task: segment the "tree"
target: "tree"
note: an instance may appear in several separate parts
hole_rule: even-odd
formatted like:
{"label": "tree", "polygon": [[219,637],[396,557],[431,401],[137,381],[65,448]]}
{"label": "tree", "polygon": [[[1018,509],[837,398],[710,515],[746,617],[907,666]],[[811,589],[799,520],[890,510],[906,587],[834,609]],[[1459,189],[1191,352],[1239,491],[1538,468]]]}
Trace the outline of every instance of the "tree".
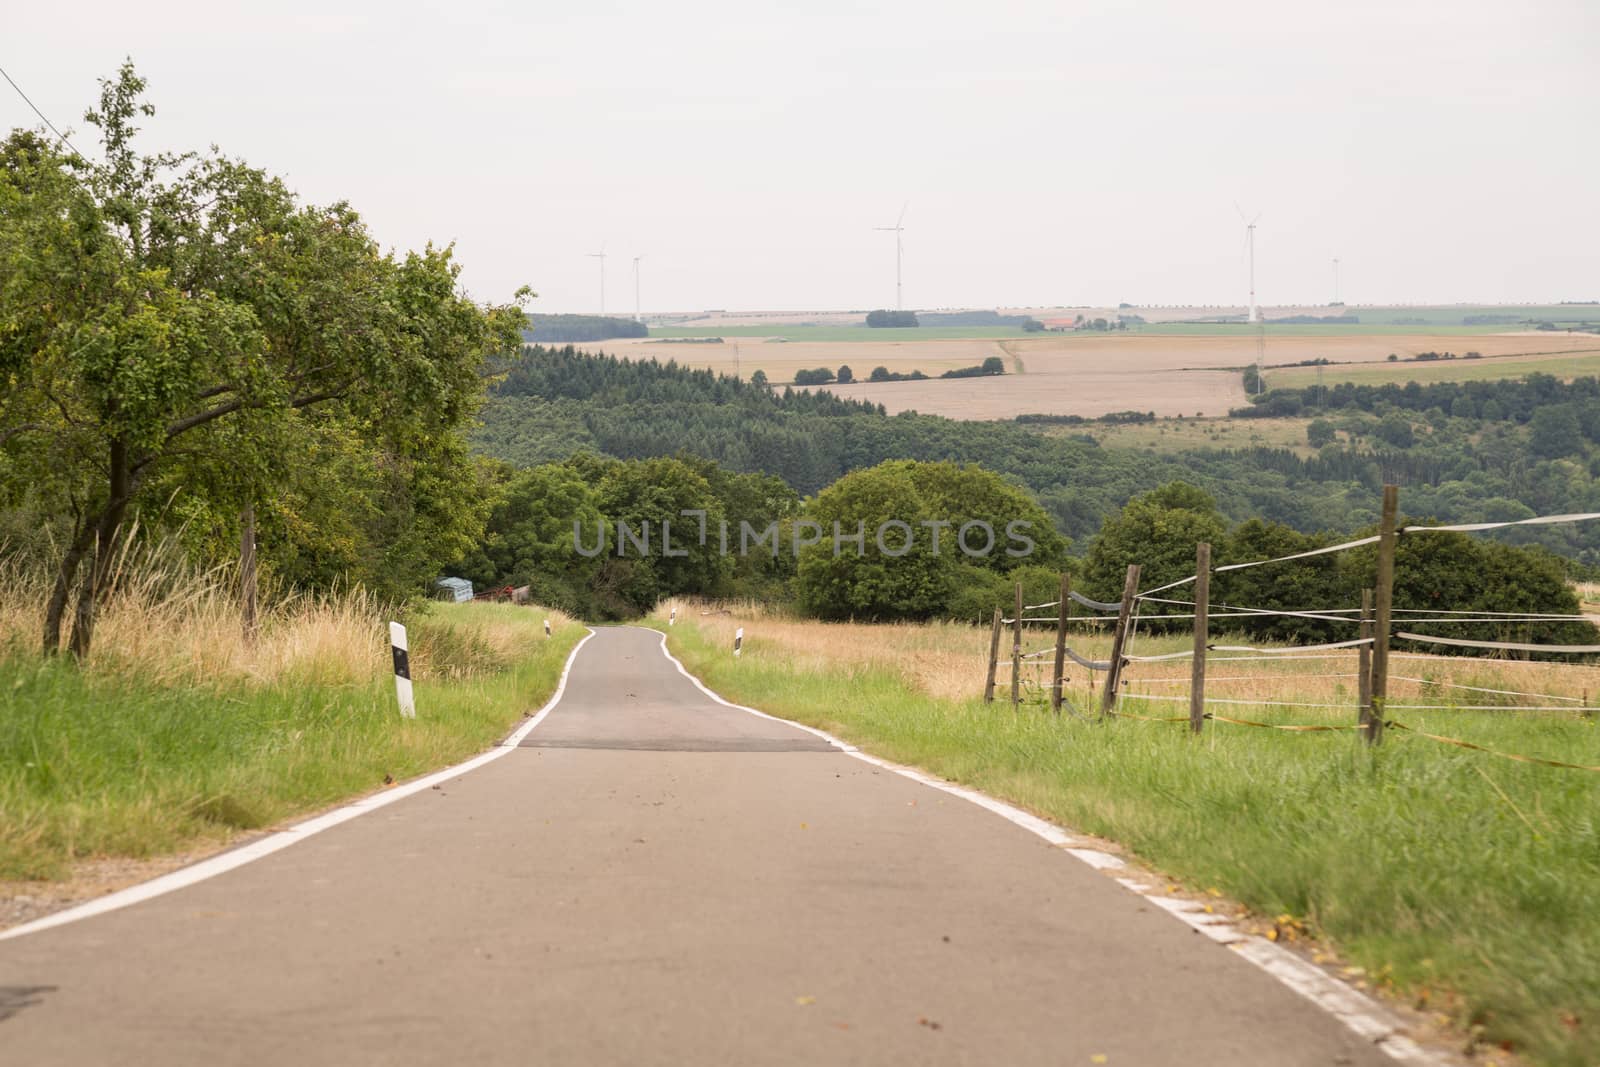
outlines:
{"label": "tree", "polygon": [[847,365],[841,365],[838,369],[836,376],[837,380],[840,384],[847,384],[854,381],[852,369]]}
{"label": "tree", "polygon": [[1171,483],[1130,501],[1122,510],[1106,520],[1091,544],[1083,572],[1091,596],[1113,600],[1121,595],[1127,565],[1138,563],[1142,568],[1141,586],[1150,589],[1194,574],[1195,545],[1199,542],[1222,543],[1226,527],[1213,498],[1202,490],[1181,481]]}
{"label": "tree", "polygon": [[1534,411],[1529,427],[1529,447],[1534,454],[1543,458],[1551,459],[1583,453],[1584,441],[1577,410],[1570,403],[1540,407]]}
{"label": "tree", "polygon": [[1337,433],[1332,423],[1324,419],[1314,419],[1307,425],[1307,439],[1310,446],[1314,448],[1320,448],[1331,443],[1336,439]]}
{"label": "tree", "polygon": [[982,373],[986,375],[1003,375],[1005,372],[1005,365],[1003,359],[997,356],[992,356],[984,359],[980,365]]}
{"label": "tree", "polygon": [[[819,618],[884,620],[928,618],[944,608],[953,589],[958,565],[956,555],[945,551],[935,552],[922,521],[931,518],[910,470],[904,465],[891,463],[849,474],[818,494],[804,513],[821,531],[819,541],[800,550],[795,590],[802,609]],[[835,525],[843,537],[863,536],[860,544],[843,540],[835,552]]]}
{"label": "tree", "polygon": [[1415,435],[1410,420],[1400,411],[1390,411],[1381,418],[1376,429],[1376,434],[1382,441],[1398,448],[1411,448],[1415,443]]}
{"label": "tree", "polygon": [[[418,474],[466,464],[460,429],[481,395],[480,367],[488,354],[514,352],[522,313],[512,306],[482,310],[457,292],[451,251],[429,248],[398,261],[383,255],[349,206],[301,207],[279,180],[221,156],[139,156],[133,148],[137,119],[155,112],[142,98],[145,82],[125,63],[116,79],[102,82],[100,105],[84,117],[100,131],[104,158],[98,163],[56,154],[32,134],[14,134],[0,150],[0,302],[13,311],[0,327],[0,363],[10,379],[0,430],[8,477],[39,475],[44,456],[72,518],[46,613],[42,647],[58,651],[66,609],[77,587],[71,651],[86,657],[115,545],[131,508],[178,481],[204,487],[201,510],[232,511],[305,460],[303,445],[316,436],[343,440],[348,449],[381,448],[386,504],[383,520],[405,522],[407,535],[432,522],[445,541],[460,540],[452,522],[472,515],[416,494]],[[411,541],[396,562],[413,563],[419,542]]]}

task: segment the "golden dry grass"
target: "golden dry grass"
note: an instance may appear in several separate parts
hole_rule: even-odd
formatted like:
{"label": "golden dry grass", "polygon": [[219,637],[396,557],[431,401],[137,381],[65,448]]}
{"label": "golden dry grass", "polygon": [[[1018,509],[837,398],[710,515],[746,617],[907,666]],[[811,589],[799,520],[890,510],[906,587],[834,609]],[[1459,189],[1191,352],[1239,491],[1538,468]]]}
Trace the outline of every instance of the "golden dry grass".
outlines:
{"label": "golden dry grass", "polygon": [[[908,688],[935,698],[959,700],[982,696],[990,637],[988,630],[958,623],[859,624],[800,620],[753,606],[724,610],[688,600],[660,604],[653,617],[665,620],[670,606],[731,649],[735,629],[744,626],[746,654],[779,656],[799,670],[835,671],[845,680],[862,671],[895,672]],[[1397,648],[1391,658],[1390,706],[1594,706],[1600,699],[1600,666],[1433,656]],[[1208,664],[1207,697],[1213,700],[1238,700],[1257,709],[1278,704],[1327,705],[1293,708],[1293,715],[1308,722],[1352,721],[1356,708],[1357,653],[1352,650],[1321,654],[1321,659],[1280,659],[1243,652],[1212,652]],[[1160,714],[1159,705],[1171,704],[1173,716],[1186,713],[1191,661],[1184,659],[1154,663],[1131,663],[1125,675],[1128,695],[1154,698],[1151,714]],[[1024,640],[1023,688],[1028,700],[1041,700],[1048,689],[1054,638],[1053,626],[1026,626]],[[1075,623],[1068,644],[1086,658],[1104,660],[1111,654],[1108,624]],[[1098,697],[1103,677],[1068,663],[1066,696],[1077,706],[1088,706]],[[1157,655],[1193,647],[1189,634],[1152,636],[1135,633],[1133,655]],[[1010,628],[1003,634],[996,695],[1009,699]],[[1258,645],[1249,639],[1220,635],[1213,643],[1239,646]],[[1227,715],[1227,704],[1212,709]]]}
{"label": "golden dry grass", "polygon": [[[398,610],[357,586],[328,596],[264,596],[255,641],[245,639],[235,571],[227,567],[199,570],[186,566],[167,546],[122,552],[113,570],[114,589],[99,609],[88,671],[105,677],[134,677],[153,685],[223,687],[234,683],[338,688],[366,684],[390,671],[388,623]],[[428,626],[426,609],[411,628],[413,675],[419,681],[435,677],[457,678],[498,669],[513,661],[526,644],[526,631],[493,610],[453,617],[450,626]],[[45,576],[0,567],[0,654],[36,652],[49,588]],[[555,627],[570,621],[560,612],[542,610]]]}

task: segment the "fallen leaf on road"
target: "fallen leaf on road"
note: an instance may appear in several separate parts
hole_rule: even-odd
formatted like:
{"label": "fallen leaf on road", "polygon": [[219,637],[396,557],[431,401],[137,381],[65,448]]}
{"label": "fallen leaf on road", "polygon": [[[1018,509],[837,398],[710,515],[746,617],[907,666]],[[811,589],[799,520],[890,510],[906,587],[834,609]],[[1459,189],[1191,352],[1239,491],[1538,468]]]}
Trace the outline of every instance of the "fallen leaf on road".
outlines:
{"label": "fallen leaf on road", "polygon": [[1104,1064],[1108,1063],[1108,1056],[1105,1054],[1098,1053],[1090,1056],[1090,1062],[1094,1064]]}
{"label": "fallen leaf on road", "polygon": [[808,1006],[816,1002],[816,996],[803,995],[795,998],[796,1004],[802,1006]]}
{"label": "fallen leaf on road", "polygon": [[941,1029],[941,1024],[925,1017],[918,1019],[919,1024],[932,1030],[937,1031]]}

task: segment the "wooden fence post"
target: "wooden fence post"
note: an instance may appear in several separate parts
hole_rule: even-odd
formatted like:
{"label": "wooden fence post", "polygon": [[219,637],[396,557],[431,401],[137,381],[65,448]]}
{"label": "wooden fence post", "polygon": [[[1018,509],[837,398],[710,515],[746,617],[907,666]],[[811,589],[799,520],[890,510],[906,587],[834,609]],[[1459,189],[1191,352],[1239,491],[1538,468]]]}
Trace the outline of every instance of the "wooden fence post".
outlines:
{"label": "wooden fence post", "polygon": [[255,510],[253,504],[246,506],[241,517],[240,572],[243,636],[247,645],[255,645],[258,630],[257,607],[258,587]]}
{"label": "wooden fence post", "polygon": [[1022,647],[1023,592],[1021,583],[1017,583],[1015,589],[1015,601],[1013,623],[1012,672],[1011,679],[1011,705],[1015,712],[1020,701],[1020,678]]}
{"label": "wooden fence post", "polygon": [[1194,629],[1190,700],[1190,728],[1196,735],[1202,731],[1205,713],[1205,681],[1207,646],[1209,638],[1209,584],[1211,568],[1211,544],[1199,542],[1196,553],[1196,582],[1194,592]]}
{"label": "wooden fence post", "polygon": [[[1359,702],[1358,723],[1363,729],[1370,729],[1369,725],[1372,715],[1372,644],[1359,645],[1358,670],[1358,698]],[[1362,595],[1359,634],[1360,639],[1371,639],[1375,631],[1372,615],[1373,607],[1373,589],[1364,589]]]}
{"label": "wooden fence post", "polygon": [[1387,688],[1396,541],[1396,526],[1398,506],[1398,487],[1391,484],[1384,486],[1378,552],[1375,598],[1375,629],[1371,673],[1371,693],[1372,711],[1368,725],[1367,737],[1370,743],[1377,744],[1382,740]]}
{"label": "wooden fence post", "polygon": [[986,681],[983,701],[988,704],[993,702],[996,680],[998,657],[1001,636],[1003,611],[997,606],[994,611]]}
{"label": "wooden fence post", "polygon": [[1141,566],[1133,563],[1127,570],[1124,589],[1113,639],[1109,668],[1103,690],[1101,708],[1102,718],[1112,715],[1118,694],[1122,671],[1122,656],[1136,597]]}
{"label": "wooden fence post", "polygon": [[1068,622],[1071,614],[1070,602],[1071,584],[1070,575],[1064,572],[1060,577],[1058,614],[1051,694],[1051,707],[1053,712],[1059,715],[1063,698],[1062,690],[1065,678],[1065,654]]}

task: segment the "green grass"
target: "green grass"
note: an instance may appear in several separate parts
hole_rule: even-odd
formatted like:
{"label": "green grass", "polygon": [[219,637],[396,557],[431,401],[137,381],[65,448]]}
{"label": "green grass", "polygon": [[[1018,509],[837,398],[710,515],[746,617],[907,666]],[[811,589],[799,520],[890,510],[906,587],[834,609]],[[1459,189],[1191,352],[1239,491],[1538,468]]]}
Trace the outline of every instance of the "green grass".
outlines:
{"label": "green grass", "polygon": [[1052,335],[1030,334],[1017,327],[994,326],[886,328],[793,324],[771,324],[754,326],[709,326],[704,328],[650,327],[650,338],[693,338],[717,336],[735,338],[765,338],[780,337],[792,342],[890,342],[1035,337]]}
{"label": "green grass", "polygon": [[1041,431],[1045,436],[1062,437],[1090,434],[1105,448],[1131,448],[1151,450],[1159,454],[1172,454],[1195,449],[1244,449],[1258,447],[1290,449],[1303,456],[1314,455],[1305,433],[1311,418],[1280,418],[1236,419],[1210,418],[1161,419],[1142,423],[1096,423],[1072,426],[1050,426]]}
{"label": "green grass", "polygon": [[1406,361],[1325,365],[1319,384],[1317,367],[1268,369],[1265,376],[1268,387],[1300,387],[1317,384],[1332,385],[1342,382],[1361,384],[1454,381],[1476,381],[1520,378],[1537,372],[1565,379],[1600,374],[1600,337],[1594,350],[1567,355],[1530,356],[1424,361]]}
{"label": "green grass", "polygon": [[[399,781],[460,761],[492,745],[552,692],[566,657],[584,630],[570,623],[545,640],[540,615],[527,609],[474,605],[438,608],[411,625],[413,647],[431,646],[435,673],[467,675],[463,680],[416,682],[417,718],[399,717],[391,678],[343,687],[234,683],[214,688],[168,687],[78,669],[65,658],[49,662],[16,653],[0,661],[0,877],[29,879],[65,877],[74,859],[97,856],[149,857],[225,840],[236,831],[260,828],[382,787],[385,774]],[[519,630],[517,651],[507,658],[473,632],[485,613]]]}
{"label": "green grass", "polygon": [[[706,641],[691,621],[670,631],[670,646],[701,679],[724,696],[834,733],[885,757],[984,789],[1069,826],[1117,840],[1148,862],[1198,888],[1215,887],[1264,916],[1297,916],[1379,985],[1546,1064],[1600,1063],[1600,774],[1531,766],[1397,734],[1373,751],[1352,733],[1297,734],[1212,724],[1198,740],[1177,726],[1124,719],[1108,724],[922,695],[886,671],[807,672],[754,637],[738,662]],[[1412,726],[1510,751],[1600,765],[1600,730],[1593,720],[1442,713],[1405,713]],[[1236,717],[1284,720],[1269,709],[1240,709]],[[1173,705],[1133,703],[1129,709],[1164,716]]]}
{"label": "green grass", "polygon": [[[1459,324],[1459,317],[1455,325],[1395,325],[1382,323],[1326,324],[1266,323],[1265,337],[1307,337],[1366,336],[1370,335],[1393,336],[1421,335],[1432,336],[1473,336],[1506,332],[1518,329],[1517,325],[1464,326]],[[1239,336],[1254,336],[1258,329],[1254,324],[1242,323],[1158,323],[1129,328],[1128,333],[1206,337]],[[1073,336],[1104,336],[1092,331]]]}

